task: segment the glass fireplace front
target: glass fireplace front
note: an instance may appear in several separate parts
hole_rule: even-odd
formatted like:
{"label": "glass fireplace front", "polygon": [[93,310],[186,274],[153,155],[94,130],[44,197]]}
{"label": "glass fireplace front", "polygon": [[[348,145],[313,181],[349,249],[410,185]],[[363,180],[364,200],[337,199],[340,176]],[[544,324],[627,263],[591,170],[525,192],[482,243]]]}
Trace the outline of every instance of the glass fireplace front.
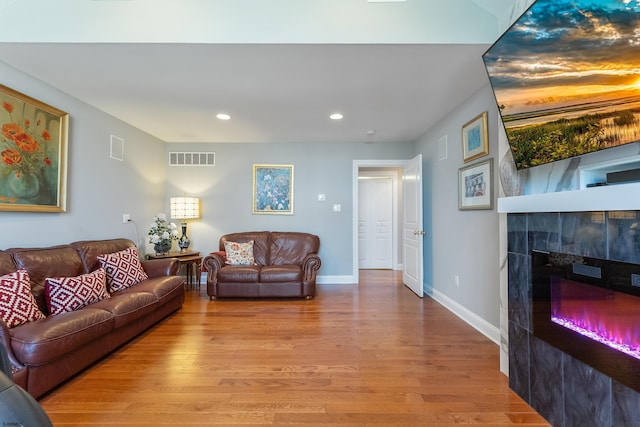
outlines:
{"label": "glass fireplace front", "polygon": [[533,334],[546,342],[636,391],[640,391],[640,265],[552,252],[532,251]]}

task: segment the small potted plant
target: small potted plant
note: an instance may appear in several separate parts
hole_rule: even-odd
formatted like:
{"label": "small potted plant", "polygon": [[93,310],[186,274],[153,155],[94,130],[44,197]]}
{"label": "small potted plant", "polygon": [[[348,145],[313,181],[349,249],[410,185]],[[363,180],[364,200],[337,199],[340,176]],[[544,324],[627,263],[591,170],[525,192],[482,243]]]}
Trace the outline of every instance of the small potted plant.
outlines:
{"label": "small potted plant", "polygon": [[154,249],[157,255],[168,254],[171,249],[173,241],[178,239],[178,233],[176,224],[167,221],[167,217],[163,212],[155,216],[148,233],[149,237],[149,243],[154,244]]}

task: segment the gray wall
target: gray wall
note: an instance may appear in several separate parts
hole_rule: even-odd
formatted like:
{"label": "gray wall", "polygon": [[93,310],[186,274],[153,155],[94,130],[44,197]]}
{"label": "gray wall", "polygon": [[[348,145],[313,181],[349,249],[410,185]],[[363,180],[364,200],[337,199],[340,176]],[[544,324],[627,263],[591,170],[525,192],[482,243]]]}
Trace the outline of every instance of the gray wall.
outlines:
{"label": "gray wall", "polygon": [[[435,293],[436,299],[450,299],[496,327],[499,326],[499,272],[498,216],[495,210],[458,211],[458,169],[466,165],[462,157],[461,129],[463,125],[484,111],[488,111],[489,139],[489,155],[469,163],[471,164],[485,160],[490,157],[494,159],[494,206],[497,193],[497,149],[498,113],[491,88],[488,84],[426,132],[415,144],[416,154],[422,153],[423,160],[425,219],[428,234],[425,239],[425,255],[431,254],[432,271],[424,276],[428,291]],[[447,136],[447,159],[440,160],[439,147],[442,136]],[[459,275],[460,285],[455,286],[454,275]],[[424,266],[430,267],[428,258]]]}
{"label": "gray wall", "polygon": [[[139,243],[146,233],[147,224],[151,222],[153,214],[163,207],[166,171],[164,160],[163,142],[62,92],[10,67],[0,63],[0,73],[4,85],[69,113],[70,118],[69,131],[67,211],[63,213],[44,213],[0,212],[0,225],[5,231],[2,236],[0,249],[15,246],[42,246],[65,243],[83,239],[126,237]],[[110,160],[110,137],[111,133],[125,140],[124,161]],[[129,213],[135,222],[127,224],[122,223],[122,213]]]}
{"label": "gray wall", "polygon": [[[147,251],[152,249],[146,242],[146,234],[153,215],[168,211],[168,197],[185,194],[201,197],[202,219],[190,221],[189,230],[193,249],[206,253],[217,248],[218,237],[228,232],[251,229],[284,230],[307,230],[321,236],[322,276],[352,277],[352,206],[353,160],[409,159],[421,152],[425,160],[425,216],[430,237],[425,242],[434,257],[426,259],[426,269],[434,271],[426,279],[428,286],[494,325],[498,324],[497,216],[494,211],[457,211],[457,169],[462,166],[460,134],[461,125],[484,110],[489,110],[491,154],[494,149],[496,115],[495,106],[488,85],[414,143],[394,144],[335,143],[327,144],[167,144],[62,92],[8,66],[0,64],[3,84],[70,113],[68,189],[67,213],[0,212],[0,223],[9,231],[3,235],[1,248],[16,246],[44,246],[84,239],[123,237],[131,238]],[[253,163],[293,164],[295,168],[294,191],[295,198],[294,215],[255,215],[251,214],[252,168]],[[216,167],[167,167],[168,151],[216,151]],[[124,162],[109,159],[109,141],[111,133],[125,140]],[[444,134],[448,135],[448,160],[438,161],[438,140]],[[131,213],[132,223],[122,224],[122,213]],[[326,193],[326,203],[316,201],[318,193]],[[454,287],[453,274],[460,275],[460,287]],[[341,204],[342,212],[333,213],[332,204]]]}
{"label": "gray wall", "polygon": [[[190,221],[189,226],[193,249],[206,253],[217,250],[220,236],[232,232],[254,230],[305,231],[319,235],[321,240],[320,254],[322,259],[321,276],[352,276],[352,231],[353,211],[352,207],[353,160],[372,159],[408,159],[412,157],[412,144],[340,143],[321,143],[317,144],[295,143],[269,144],[193,144],[171,143],[166,146],[167,151],[214,151],[216,155],[216,167],[170,167],[167,176],[167,198],[184,193],[201,198],[201,219]],[[252,215],[252,176],[253,164],[273,164],[294,165],[294,215]],[[326,202],[317,202],[317,194],[326,194]],[[332,212],[333,204],[341,204],[341,212]]]}

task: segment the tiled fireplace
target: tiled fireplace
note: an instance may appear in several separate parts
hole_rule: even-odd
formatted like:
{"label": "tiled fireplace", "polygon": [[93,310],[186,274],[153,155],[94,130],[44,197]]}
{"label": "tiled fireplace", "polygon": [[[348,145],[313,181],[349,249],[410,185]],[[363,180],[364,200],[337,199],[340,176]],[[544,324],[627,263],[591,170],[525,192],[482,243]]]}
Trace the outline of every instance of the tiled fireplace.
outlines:
{"label": "tiled fireplace", "polygon": [[[640,265],[640,211],[585,211],[581,212],[533,213],[511,213],[507,215],[508,249],[508,293],[509,377],[510,387],[553,425],[560,427],[583,426],[640,426],[640,393],[627,386],[588,364],[588,359],[575,357],[542,339],[534,335],[532,305],[531,250],[538,250],[631,263]],[[640,371],[632,371],[628,374],[640,377]],[[639,381],[622,381],[630,384]],[[637,311],[640,317],[640,303]]]}

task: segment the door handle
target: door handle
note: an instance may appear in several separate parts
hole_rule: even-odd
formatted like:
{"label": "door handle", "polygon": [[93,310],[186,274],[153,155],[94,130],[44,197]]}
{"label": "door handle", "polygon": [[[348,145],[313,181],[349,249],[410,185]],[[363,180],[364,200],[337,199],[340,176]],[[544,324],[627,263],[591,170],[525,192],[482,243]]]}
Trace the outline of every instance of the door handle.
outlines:
{"label": "door handle", "polygon": [[416,235],[423,236],[427,233],[425,231],[421,230],[414,230],[413,235]]}

